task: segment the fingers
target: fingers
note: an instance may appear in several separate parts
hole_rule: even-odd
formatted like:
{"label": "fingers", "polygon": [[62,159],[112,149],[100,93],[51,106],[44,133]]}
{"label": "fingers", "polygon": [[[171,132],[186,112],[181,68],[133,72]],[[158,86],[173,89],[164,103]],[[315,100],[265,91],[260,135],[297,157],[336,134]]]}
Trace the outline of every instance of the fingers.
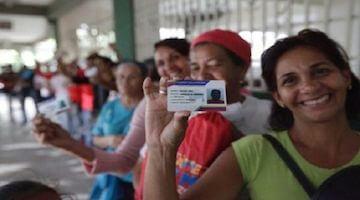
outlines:
{"label": "fingers", "polygon": [[38,142],[42,144],[46,144],[49,139],[47,135],[43,133],[39,133],[33,132],[35,138]]}
{"label": "fingers", "polygon": [[32,124],[36,125],[37,124],[41,123],[41,121],[45,119],[43,115],[44,114],[36,114],[36,115],[32,120]]}
{"label": "fingers", "polygon": [[47,143],[51,140],[55,138],[59,135],[58,132],[64,130],[57,124],[52,122],[48,119],[40,115],[37,115],[32,121],[33,123],[32,132],[36,139],[38,141],[41,143]]}
{"label": "fingers", "polygon": [[159,93],[165,95],[167,94],[167,90],[168,82],[169,79],[165,77],[163,77],[160,79],[159,86]]}
{"label": "fingers", "polygon": [[191,113],[192,112],[186,111],[182,111],[180,112],[175,112],[174,117],[174,127],[177,133],[178,132],[184,132],[186,130],[187,126],[188,119]]}
{"label": "fingers", "polygon": [[146,98],[154,98],[154,86],[150,78],[148,77],[144,80],[143,84],[143,88],[144,94]]}
{"label": "fingers", "polygon": [[54,139],[54,135],[53,134],[49,134],[49,132],[40,132],[37,130],[32,130],[32,133],[35,138],[38,142],[42,144],[47,144],[53,137]]}
{"label": "fingers", "polygon": [[143,83],[143,89],[145,96],[145,97],[154,99],[155,98],[157,94],[166,95],[167,91],[168,81],[169,79],[165,77],[163,77],[160,79],[159,86],[159,90],[157,90],[157,88],[152,82],[150,78],[149,77],[145,79]]}
{"label": "fingers", "polygon": [[189,76],[187,76],[183,79],[186,80],[191,80],[193,79]]}
{"label": "fingers", "polygon": [[173,81],[177,81],[184,80],[184,77],[175,75],[174,77],[173,75],[171,80]]}
{"label": "fingers", "polygon": [[55,125],[56,124],[52,122],[48,119],[42,116],[39,116],[35,117],[32,121],[33,125],[35,129],[43,129],[47,127]]}
{"label": "fingers", "polygon": [[40,135],[44,135],[44,137],[46,137],[50,139],[50,138],[54,138],[57,134],[56,131],[57,133],[57,126],[53,126],[49,125],[51,126],[45,124],[41,124],[33,127],[32,132],[35,136]]}

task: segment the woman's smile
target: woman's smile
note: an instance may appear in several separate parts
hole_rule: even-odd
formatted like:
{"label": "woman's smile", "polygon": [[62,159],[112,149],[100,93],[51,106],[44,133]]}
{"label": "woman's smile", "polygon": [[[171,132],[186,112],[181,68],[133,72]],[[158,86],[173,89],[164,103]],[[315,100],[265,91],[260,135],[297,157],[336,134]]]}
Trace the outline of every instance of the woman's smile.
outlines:
{"label": "woman's smile", "polygon": [[325,94],[314,98],[302,101],[299,103],[302,104],[304,106],[310,107],[314,107],[324,105],[330,102],[331,98],[331,94],[329,93],[330,94]]}

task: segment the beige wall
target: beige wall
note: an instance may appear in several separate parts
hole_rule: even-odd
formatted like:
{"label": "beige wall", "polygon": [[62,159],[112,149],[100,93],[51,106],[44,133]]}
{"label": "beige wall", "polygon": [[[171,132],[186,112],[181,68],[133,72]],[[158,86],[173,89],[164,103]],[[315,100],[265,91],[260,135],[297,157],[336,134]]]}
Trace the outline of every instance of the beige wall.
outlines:
{"label": "beige wall", "polygon": [[[72,58],[79,55],[79,50],[76,38],[76,30],[80,25],[81,23],[85,23],[99,27],[104,30],[113,30],[113,4],[112,0],[88,0],[73,9],[59,19],[59,26],[60,48],[62,51],[66,51],[70,56]],[[134,0],[134,8],[135,44],[136,58],[141,61],[142,60],[153,56],[153,44],[159,40],[159,35],[158,0]]]}
{"label": "beige wall", "polygon": [[134,18],[135,30],[135,44],[136,58],[141,61],[142,60],[153,56],[153,44],[159,40],[159,28],[158,5],[158,0],[134,0],[134,8],[135,14]]}
{"label": "beige wall", "polygon": [[60,50],[68,53],[69,59],[79,56],[80,52],[77,43],[76,33],[76,29],[79,28],[80,24],[85,23],[91,27],[95,27],[101,31],[108,31],[113,30],[113,4],[112,0],[89,0],[84,2],[78,6],[74,8],[60,18],[58,22],[59,37],[60,41]]}

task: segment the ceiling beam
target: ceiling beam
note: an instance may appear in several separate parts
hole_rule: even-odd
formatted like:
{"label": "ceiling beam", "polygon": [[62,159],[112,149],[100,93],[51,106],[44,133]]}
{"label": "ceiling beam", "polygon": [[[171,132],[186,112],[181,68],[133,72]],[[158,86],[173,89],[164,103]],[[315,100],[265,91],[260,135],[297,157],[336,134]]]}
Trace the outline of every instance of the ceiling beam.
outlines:
{"label": "ceiling beam", "polygon": [[0,3],[0,13],[3,14],[9,14],[28,15],[34,15],[47,16],[48,12],[48,10],[46,6],[42,6],[24,5],[7,5],[4,3]]}
{"label": "ceiling beam", "polygon": [[47,17],[50,19],[54,19],[60,17],[65,14],[67,13],[74,8],[81,4],[85,1],[88,1],[86,0],[55,0],[52,4],[48,6],[48,10]]}
{"label": "ceiling beam", "polygon": [[20,4],[10,4],[10,5],[3,2],[0,2],[0,14],[8,14],[29,15],[38,15],[43,16],[49,19],[55,19],[65,14],[74,8],[82,3],[87,0],[55,0],[53,3],[47,6],[24,5]]}

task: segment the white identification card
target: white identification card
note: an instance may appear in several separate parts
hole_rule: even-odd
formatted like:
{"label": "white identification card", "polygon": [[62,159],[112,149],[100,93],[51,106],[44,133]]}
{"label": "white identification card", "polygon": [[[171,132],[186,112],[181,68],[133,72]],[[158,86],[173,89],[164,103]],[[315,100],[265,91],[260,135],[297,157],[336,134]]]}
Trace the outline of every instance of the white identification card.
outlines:
{"label": "white identification card", "polygon": [[39,112],[45,115],[45,117],[51,118],[59,114],[69,110],[70,108],[69,102],[68,102],[64,99],[50,99],[39,103],[38,106]]}
{"label": "white identification card", "polygon": [[225,81],[221,80],[210,80],[202,81],[186,80],[181,81],[177,81],[169,83],[167,90],[167,103],[168,111],[226,111],[226,96]]}

